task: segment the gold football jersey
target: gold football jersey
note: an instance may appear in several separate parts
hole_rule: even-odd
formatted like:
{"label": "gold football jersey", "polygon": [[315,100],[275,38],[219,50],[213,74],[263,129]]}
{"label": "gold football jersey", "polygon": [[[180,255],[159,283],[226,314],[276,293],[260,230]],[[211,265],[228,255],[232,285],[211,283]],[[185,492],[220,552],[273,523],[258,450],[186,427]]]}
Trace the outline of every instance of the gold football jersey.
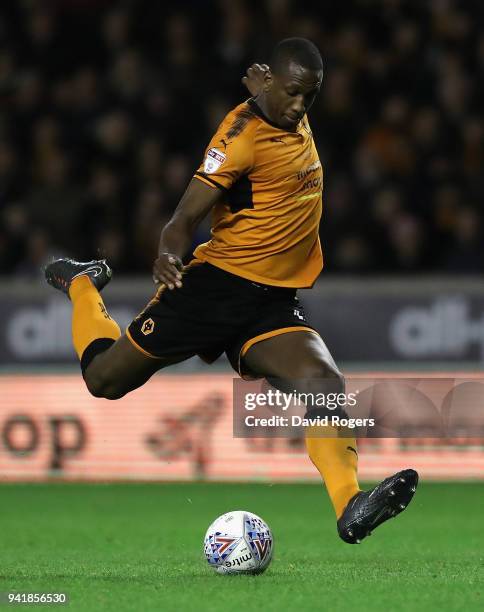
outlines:
{"label": "gold football jersey", "polygon": [[213,208],[211,239],[195,249],[194,256],[198,259],[255,282],[281,287],[300,288],[312,286],[321,271],[323,263],[319,234],[319,226],[322,210],[323,172],[306,115],[299,123],[296,130],[292,132],[278,127],[266,118],[253,99],[238,106],[227,115],[208,145],[203,162],[194,177],[221,190],[224,195]]}

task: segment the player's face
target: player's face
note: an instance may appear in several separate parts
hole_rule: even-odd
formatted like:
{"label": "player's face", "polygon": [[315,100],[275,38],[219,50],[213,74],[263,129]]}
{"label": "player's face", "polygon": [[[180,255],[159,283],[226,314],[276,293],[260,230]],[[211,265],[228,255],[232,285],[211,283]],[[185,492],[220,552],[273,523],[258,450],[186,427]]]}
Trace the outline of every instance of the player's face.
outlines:
{"label": "player's face", "polygon": [[298,123],[310,108],[321,87],[323,72],[319,71],[308,70],[297,64],[290,62],[281,74],[272,73],[266,93],[267,106],[271,119],[283,128],[291,130],[295,128]]}

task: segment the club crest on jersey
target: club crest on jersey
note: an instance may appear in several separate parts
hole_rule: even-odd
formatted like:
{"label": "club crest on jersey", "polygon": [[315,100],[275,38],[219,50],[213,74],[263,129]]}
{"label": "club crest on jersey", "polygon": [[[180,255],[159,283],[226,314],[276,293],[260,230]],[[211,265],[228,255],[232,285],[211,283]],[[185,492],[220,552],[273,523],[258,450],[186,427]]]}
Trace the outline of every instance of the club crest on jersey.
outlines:
{"label": "club crest on jersey", "polygon": [[208,151],[204,161],[204,173],[210,174],[216,172],[222,165],[226,159],[226,155],[214,147],[208,150]]}

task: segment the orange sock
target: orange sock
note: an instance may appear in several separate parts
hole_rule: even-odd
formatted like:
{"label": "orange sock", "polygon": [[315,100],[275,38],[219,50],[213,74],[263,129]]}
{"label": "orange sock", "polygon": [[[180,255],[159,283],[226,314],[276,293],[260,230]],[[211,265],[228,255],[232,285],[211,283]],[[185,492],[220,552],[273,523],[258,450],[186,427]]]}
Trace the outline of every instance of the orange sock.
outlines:
{"label": "orange sock", "polygon": [[80,360],[86,348],[94,341],[98,339],[105,338],[116,340],[121,336],[121,331],[117,323],[111,318],[106,309],[100,294],[92,283],[87,275],[81,275],[73,280],[69,289],[69,295],[73,305],[72,324],[72,330],[73,344]]}
{"label": "orange sock", "polygon": [[356,439],[352,437],[327,437],[337,435],[337,430],[332,427],[313,427],[308,430],[306,437],[306,447],[311,460],[322,476],[338,519],[351,498],[360,490],[357,479],[357,470],[358,456],[356,450]]}

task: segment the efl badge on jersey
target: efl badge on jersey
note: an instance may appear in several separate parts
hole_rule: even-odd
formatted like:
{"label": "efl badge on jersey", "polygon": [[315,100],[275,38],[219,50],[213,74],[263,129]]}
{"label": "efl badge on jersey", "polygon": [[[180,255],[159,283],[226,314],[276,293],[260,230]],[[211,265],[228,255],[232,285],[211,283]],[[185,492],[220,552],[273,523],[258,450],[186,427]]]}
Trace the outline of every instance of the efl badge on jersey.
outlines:
{"label": "efl badge on jersey", "polygon": [[210,174],[216,172],[226,160],[226,155],[214,147],[208,150],[204,163],[204,173]]}

